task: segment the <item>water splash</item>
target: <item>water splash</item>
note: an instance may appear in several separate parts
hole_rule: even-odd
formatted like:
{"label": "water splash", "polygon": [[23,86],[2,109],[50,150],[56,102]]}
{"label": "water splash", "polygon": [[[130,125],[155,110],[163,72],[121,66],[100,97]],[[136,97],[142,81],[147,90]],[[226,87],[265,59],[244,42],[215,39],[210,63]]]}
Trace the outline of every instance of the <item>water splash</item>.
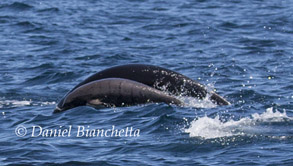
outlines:
{"label": "water splash", "polygon": [[186,107],[203,108],[214,108],[218,106],[212,102],[209,98],[208,96],[203,99],[198,99],[193,97],[181,96],[179,97],[177,96],[178,99],[184,102],[184,106]]}
{"label": "water splash", "polygon": [[190,137],[199,137],[205,139],[212,139],[216,138],[233,136],[240,135],[247,135],[252,134],[256,132],[265,132],[261,126],[261,124],[266,123],[279,122],[283,122],[287,120],[291,121],[293,118],[287,116],[286,112],[282,113],[276,110],[274,113],[273,108],[268,108],[265,112],[260,114],[256,113],[251,115],[251,117],[247,117],[236,120],[231,119],[231,120],[225,122],[221,120],[219,116],[212,118],[206,116],[193,120],[189,128],[184,130],[187,134],[188,132]]}

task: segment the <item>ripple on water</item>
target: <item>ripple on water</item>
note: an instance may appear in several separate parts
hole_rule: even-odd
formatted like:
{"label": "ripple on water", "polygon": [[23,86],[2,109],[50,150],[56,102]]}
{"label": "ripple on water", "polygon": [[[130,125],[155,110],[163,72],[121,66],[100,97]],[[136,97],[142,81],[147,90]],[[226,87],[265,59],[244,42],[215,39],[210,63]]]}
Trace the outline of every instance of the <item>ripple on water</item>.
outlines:
{"label": "ripple on water", "polygon": [[15,2],[11,4],[6,4],[1,6],[0,8],[5,9],[19,11],[25,11],[29,10],[33,8],[34,7],[30,5],[22,2]]}

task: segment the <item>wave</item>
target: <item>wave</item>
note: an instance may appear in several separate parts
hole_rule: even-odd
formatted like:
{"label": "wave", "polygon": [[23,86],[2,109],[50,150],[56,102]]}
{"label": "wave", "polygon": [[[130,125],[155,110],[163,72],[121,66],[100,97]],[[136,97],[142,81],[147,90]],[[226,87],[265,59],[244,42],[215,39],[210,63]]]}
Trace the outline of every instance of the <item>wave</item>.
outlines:
{"label": "wave", "polygon": [[[236,120],[231,119],[226,122],[220,119],[219,115],[214,118],[212,118],[205,116],[194,120],[190,123],[190,127],[184,130],[185,133],[189,133],[189,137],[197,137],[205,139],[212,139],[224,137],[239,136],[246,136],[258,134],[270,133],[272,129],[271,123],[275,123],[292,121],[293,119],[292,117],[288,117],[285,110],[283,113],[276,110],[274,113],[273,108],[268,108],[265,112],[260,114],[256,113],[252,114],[251,117],[247,117]],[[285,138],[287,136],[281,136],[281,138]]]}
{"label": "wave", "polygon": [[[28,85],[38,85],[46,83],[50,84],[53,83],[57,83],[67,79],[71,79],[75,78],[76,74],[77,73],[71,72],[58,72],[50,71],[47,69],[48,70],[40,74],[28,79],[23,82],[23,84],[27,86]],[[40,65],[42,66],[37,66],[33,69],[37,69],[40,70],[45,67],[47,66],[45,65]]]}
{"label": "wave", "polygon": [[30,5],[25,3],[19,2],[14,2],[14,3],[7,5],[0,6],[0,8],[5,8],[14,10],[23,11],[28,10],[34,7]]}
{"label": "wave", "polygon": [[51,8],[46,8],[38,10],[38,12],[44,12],[53,13],[58,12],[61,10],[59,8],[55,7],[49,7]]}

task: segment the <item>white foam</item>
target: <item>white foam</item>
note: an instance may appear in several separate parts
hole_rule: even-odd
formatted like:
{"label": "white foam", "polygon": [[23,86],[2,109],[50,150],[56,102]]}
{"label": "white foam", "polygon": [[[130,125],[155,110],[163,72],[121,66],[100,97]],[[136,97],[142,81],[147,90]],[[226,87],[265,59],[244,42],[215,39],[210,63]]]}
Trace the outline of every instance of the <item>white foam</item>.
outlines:
{"label": "white foam", "polygon": [[11,105],[15,107],[19,107],[24,106],[31,105],[32,101],[30,99],[29,101],[25,100],[21,101],[15,100],[0,100],[0,105],[1,107],[6,106],[11,106]]}
{"label": "white foam", "polygon": [[46,101],[44,102],[35,102],[31,100],[0,100],[0,108],[7,107],[7,106],[12,107],[22,107],[24,106],[39,105],[43,106],[48,105],[53,105],[57,103],[55,102],[50,102]]}
{"label": "white foam", "polygon": [[236,120],[231,119],[231,120],[224,122],[220,120],[219,116],[214,117],[216,118],[211,118],[206,116],[193,120],[190,124],[189,128],[184,130],[187,134],[188,132],[190,137],[198,137],[206,139],[211,139],[216,138],[233,136],[238,135],[244,135],[248,133],[254,132],[258,130],[261,130],[261,126],[259,129],[257,124],[265,122],[281,122],[287,120],[285,119],[292,120],[292,118],[288,117],[285,112],[282,113],[278,111],[273,112],[273,108],[267,108],[265,113],[260,114],[256,113],[251,115],[251,117],[247,117]]}

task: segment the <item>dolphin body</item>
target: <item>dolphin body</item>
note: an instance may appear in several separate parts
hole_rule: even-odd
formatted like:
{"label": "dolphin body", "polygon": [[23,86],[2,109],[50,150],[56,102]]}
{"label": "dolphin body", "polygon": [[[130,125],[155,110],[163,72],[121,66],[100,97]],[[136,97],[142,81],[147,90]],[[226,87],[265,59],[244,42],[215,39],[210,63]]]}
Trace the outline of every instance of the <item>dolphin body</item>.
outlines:
{"label": "dolphin body", "polygon": [[88,105],[96,107],[97,106],[128,106],[137,104],[141,104],[153,102],[160,103],[158,102],[163,102],[168,104],[183,105],[181,101],[171,96],[164,92],[143,84],[138,82],[126,79],[118,78],[108,78],[106,79],[96,80],[80,86],[76,88],[72,91],[64,98],[63,103],[56,107],[55,112],[60,112],[72,108],[79,106]]}
{"label": "dolphin body", "polygon": [[135,81],[140,83],[154,88],[158,90],[167,92],[169,95],[182,96],[186,96],[195,97],[199,99],[202,99],[208,96],[212,102],[218,105],[229,105],[230,103],[225,99],[216,93],[212,91],[208,92],[205,86],[194,80],[188,77],[174,71],[160,67],[151,65],[139,64],[127,64],[129,65],[124,65],[112,67],[101,71],[89,77],[77,85],[62,98],[58,104],[56,108],[55,112],[60,112],[57,108],[61,109],[65,99],[76,89],[82,86],[91,82],[103,79],[110,78],[121,78],[130,80]]}

